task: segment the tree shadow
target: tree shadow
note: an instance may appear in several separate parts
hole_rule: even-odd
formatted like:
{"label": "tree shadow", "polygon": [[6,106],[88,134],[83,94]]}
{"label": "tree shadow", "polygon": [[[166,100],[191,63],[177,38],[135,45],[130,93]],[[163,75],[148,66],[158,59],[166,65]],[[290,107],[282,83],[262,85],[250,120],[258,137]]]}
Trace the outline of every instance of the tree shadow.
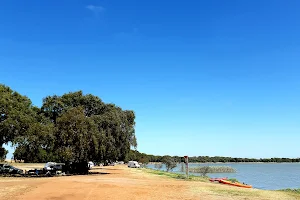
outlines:
{"label": "tree shadow", "polygon": [[111,173],[105,172],[89,172],[88,175],[100,175],[98,174],[102,175],[109,174]]}
{"label": "tree shadow", "polygon": [[94,169],[96,170],[96,169],[109,170],[122,170],[124,169],[119,169],[109,168],[101,167],[99,168]]}

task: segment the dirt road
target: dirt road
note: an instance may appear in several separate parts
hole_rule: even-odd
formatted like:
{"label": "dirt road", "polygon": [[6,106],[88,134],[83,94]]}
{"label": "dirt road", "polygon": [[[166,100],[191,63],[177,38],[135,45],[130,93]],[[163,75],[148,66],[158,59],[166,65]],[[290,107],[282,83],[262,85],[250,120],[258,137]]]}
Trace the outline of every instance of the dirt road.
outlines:
{"label": "dirt road", "polygon": [[205,199],[203,200],[250,199],[297,199],[284,193],[278,192],[263,191],[252,189],[235,188],[218,184],[178,180],[146,173],[141,170],[135,169],[129,169],[125,166],[116,166],[95,169],[95,171],[109,173],[105,174],[82,176],[56,177],[48,178],[0,178],[0,200],[14,199],[31,200],[37,199],[40,200],[75,200],[122,199],[152,199],[156,200],[173,199]]}

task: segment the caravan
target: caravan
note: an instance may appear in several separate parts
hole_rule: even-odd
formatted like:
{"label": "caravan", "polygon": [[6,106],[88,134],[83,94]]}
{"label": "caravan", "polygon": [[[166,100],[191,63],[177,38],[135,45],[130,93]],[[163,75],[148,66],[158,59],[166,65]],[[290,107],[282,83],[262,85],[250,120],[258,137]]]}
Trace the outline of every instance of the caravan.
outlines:
{"label": "caravan", "polygon": [[138,162],[136,161],[129,161],[128,163],[128,167],[133,168],[140,168],[140,166]]}

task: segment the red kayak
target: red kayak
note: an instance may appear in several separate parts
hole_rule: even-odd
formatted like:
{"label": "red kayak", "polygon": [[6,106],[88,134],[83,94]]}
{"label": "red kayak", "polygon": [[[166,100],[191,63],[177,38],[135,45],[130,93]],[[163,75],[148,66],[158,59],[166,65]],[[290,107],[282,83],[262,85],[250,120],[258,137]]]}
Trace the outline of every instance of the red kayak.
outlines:
{"label": "red kayak", "polygon": [[227,177],[223,177],[225,178],[210,178],[209,181],[214,182],[214,181],[227,180]]}
{"label": "red kayak", "polygon": [[239,183],[235,182],[237,183],[229,182],[231,181],[221,180],[218,182],[225,184],[233,186],[241,187],[246,188],[252,188],[252,186],[250,185]]}

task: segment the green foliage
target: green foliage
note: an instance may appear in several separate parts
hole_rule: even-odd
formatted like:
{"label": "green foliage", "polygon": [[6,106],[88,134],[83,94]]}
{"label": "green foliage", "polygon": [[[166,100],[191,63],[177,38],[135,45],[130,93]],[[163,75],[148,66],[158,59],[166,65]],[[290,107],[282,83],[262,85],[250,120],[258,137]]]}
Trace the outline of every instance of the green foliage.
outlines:
{"label": "green foliage", "polygon": [[196,172],[196,170],[199,174],[200,172],[202,176],[207,176],[207,172],[208,174],[210,170],[210,167],[209,166],[205,166],[203,167],[199,167],[194,169],[192,168],[188,170],[191,172]]}
{"label": "green foliage", "polygon": [[[44,97],[42,108],[34,107],[28,98],[17,93],[6,86],[0,84],[0,147],[5,143],[12,142],[16,147],[14,154],[15,160],[23,160],[26,162],[39,162],[56,161],[60,162],[69,161],[81,162],[90,160],[99,162],[108,161],[125,160],[129,153],[131,147],[136,148],[137,144],[135,133],[135,115],[133,111],[127,110],[123,110],[115,105],[103,103],[99,97],[89,94],[85,95],[80,91],[67,93],[61,96],[56,95]],[[143,157],[144,162],[148,162],[148,157]]]}
{"label": "green foliage", "polygon": [[1,147],[0,148],[0,161],[4,161],[6,158],[6,156],[8,152],[5,148]]}
{"label": "green foliage", "polygon": [[27,97],[23,96],[4,85],[0,84],[0,142],[0,147],[5,143],[11,142],[15,143],[15,137],[22,136],[26,135],[28,129],[35,118],[35,113],[31,101]]}
{"label": "green foliage", "polygon": [[177,166],[177,164],[175,160],[170,156],[164,156],[162,160],[162,164],[163,162],[166,166],[167,172],[171,170]]}
{"label": "green foliage", "polygon": [[97,140],[99,136],[97,126],[92,119],[85,116],[83,108],[79,106],[79,107],[72,108],[63,113],[57,120],[54,136],[56,140],[54,148],[58,156],[60,161],[64,161],[83,162],[89,160],[89,155],[97,155],[98,151],[98,140]]}
{"label": "green foliage", "polygon": [[149,163],[149,159],[146,157],[141,157],[139,160],[139,162],[143,164],[143,165],[147,165]]}
{"label": "green foliage", "polygon": [[38,122],[32,123],[25,136],[20,136],[16,138],[17,146],[17,147],[14,153],[14,159],[17,160],[24,160],[24,162],[46,162],[53,159],[53,145],[55,141],[54,134],[53,136],[54,126],[50,123],[44,123],[40,121],[41,122]]}
{"label": "green foliage", "polygon": [[149,155],[142,153],[141,153],[136,150],[130,150],[126,157],[124,161],[127,162],[131,160],[134,161],[139,161],[137,162],[142,163],[146,165],[150,162],[151,157]]}

